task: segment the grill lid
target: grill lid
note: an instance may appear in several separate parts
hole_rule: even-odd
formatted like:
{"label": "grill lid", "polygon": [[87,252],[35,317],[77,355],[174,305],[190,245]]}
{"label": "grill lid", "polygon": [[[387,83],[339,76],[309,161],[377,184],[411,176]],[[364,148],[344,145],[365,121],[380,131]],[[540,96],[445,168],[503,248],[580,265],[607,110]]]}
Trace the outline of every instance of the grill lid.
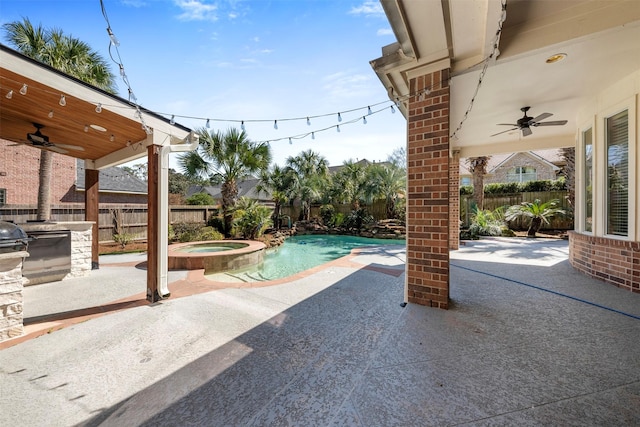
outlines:
{"label": "grill lid", "polygon": [[0,253],[26,250],[29,239],[25,231],[20,227],[12,223],[0,221]]}

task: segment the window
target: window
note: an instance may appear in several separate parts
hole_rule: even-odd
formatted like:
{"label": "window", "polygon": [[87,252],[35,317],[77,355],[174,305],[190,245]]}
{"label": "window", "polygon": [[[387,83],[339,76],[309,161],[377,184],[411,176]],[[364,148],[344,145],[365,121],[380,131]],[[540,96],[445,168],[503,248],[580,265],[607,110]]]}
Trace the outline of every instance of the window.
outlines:
{"label": "window", "polygon": [[591,128],[583,132],[584,160],[583,170],[584,170],[584,220],[584,231],[593,232],[593,152],[593,133]]}
{"label": "window", "polygon": [[6,189],[0,188],[0,206],[2,206],[6,204]]}
{"label": "window", "polygon": [[605,119],[606,157],[607,173],[606,177],[607,181],[607,234],[624,236],[628,236],[628,227],[629,223],[628,216],[629,170],[628,115],[627,110]]}
{"label": "window", "polygon": [[534,167],[526,166],[518,166],[508,170],[506,178],[508,182],[524,182],[536,180],[537,176],[536,170]]}
{"label": "window", "polygon": [[472,181],[471,177],[462,177],[460,180],[460,185],[463,186],[467,186],[472,185]]}

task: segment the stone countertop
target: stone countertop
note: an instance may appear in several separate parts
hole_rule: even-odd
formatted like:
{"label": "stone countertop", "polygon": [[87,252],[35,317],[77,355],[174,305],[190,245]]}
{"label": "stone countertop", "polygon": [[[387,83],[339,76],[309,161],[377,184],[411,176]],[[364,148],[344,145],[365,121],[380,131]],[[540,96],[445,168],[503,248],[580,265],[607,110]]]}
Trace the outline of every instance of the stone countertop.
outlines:
{"label": "stone countertop", "polygon": [[33,222],[17,224],[27,232],[34,231],[51,231],[62,230],[81,231],[85,231],[91,228],[95,222],[91,221],[63,221],[59,222]]}

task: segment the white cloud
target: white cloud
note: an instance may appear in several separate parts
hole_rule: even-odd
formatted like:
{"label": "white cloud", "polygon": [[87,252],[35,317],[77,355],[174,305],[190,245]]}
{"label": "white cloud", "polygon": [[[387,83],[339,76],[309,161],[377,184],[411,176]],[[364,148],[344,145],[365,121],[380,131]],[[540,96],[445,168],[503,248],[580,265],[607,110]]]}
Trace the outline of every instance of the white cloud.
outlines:
{"label": "white cloud", "polygon": [[352,74],[348,72],[339,72],[325,77],[323,80],[324,81],[323,88],[332,97],[336,99],[341,99],[350,98],[368,93],[371,89],[371,76],[363,74]]}
{"label": "white cloud", "polygon": [[389,28],[378,29],[377,34],[378,36],[382,36],[393,35],[393,31]]}
{"label": "white cloud", "polygon": [[384,11],[381,5],[378,1],[364,1],[361,5],[352,7],[349,13],[355,15],[362,15],[374,17],[385,17]]}
{"label": "white cloud", "polygon": [[216,4],[209,4],[203,1],[197,0],[174,0],[176,5],[184,12],[178,16],[178,19],[184,21],[218,21],[217,11],[218,7]]}

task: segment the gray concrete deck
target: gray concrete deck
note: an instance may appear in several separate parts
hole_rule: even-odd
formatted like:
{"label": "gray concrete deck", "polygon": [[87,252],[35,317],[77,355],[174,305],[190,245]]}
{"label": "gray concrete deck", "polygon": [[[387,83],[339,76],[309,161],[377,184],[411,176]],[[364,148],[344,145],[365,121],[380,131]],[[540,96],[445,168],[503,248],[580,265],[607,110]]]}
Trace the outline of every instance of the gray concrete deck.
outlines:
{"label": "gray concrete deck", "polygon": [[[640,296],[589,278],[574,271],[567,262],[567,241],[488,239],[469,243],[451,254],[451,309],[446,311],[409,304],[402,309],[404,250],[369,249],[346,263],[336,263],[293,282],[258,288],[222,289],[115,311],[0,350],[0,426],[101,426],[246,426],[287,425],[310,426],[444,426],[448,425],[507,426],[640,426]],[[25,315],[35,322],[48,316],[113,301],[144,290],[144,271],[131,267],[108,267],[101,259],[102,267],[89,278],[25,289]],[[181,280],[187,275],[177,271],[171,280]]]}

